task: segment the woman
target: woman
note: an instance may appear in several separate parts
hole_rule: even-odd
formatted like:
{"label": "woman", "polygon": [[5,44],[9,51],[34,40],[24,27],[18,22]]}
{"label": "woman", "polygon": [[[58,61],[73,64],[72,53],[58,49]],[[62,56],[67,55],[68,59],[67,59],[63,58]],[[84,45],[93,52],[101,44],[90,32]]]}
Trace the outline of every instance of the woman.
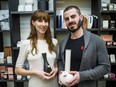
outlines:
{"label": "woman", "polygon": [[[23,42],[20,48],[20,50],[18,58],[16,64],[15,73],[24,76],[30,76],[29,83],[29,87],[57,87],[58,85],[56,76],[58,69],[57,70],[56,58],[58,41],[54,38],[53,39],[51,34],[50,27],[50,17],[46,11],[42,10],[36,10],[32,15],[31,17],[30,24],[31,29],[30,34],[28,38],[29,39],[24,42]],[[53,70],[49,73],[45,72],[43,68],[44,61],[43,58],[42,53],[46,53],[47,54],[47,58],[48,62],[50,65],[52,69]],[[27,70],[22,68],[24,64],[25,60],[28,60],[29,64],[29,70]]]}

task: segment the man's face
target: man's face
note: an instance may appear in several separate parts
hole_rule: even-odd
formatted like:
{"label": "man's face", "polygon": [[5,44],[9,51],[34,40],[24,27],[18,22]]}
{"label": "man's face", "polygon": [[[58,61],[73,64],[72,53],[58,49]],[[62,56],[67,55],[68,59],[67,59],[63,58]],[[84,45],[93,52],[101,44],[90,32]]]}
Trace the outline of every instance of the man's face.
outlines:
{"label": "man's face", "polygon": [[74,8],[69,10],[65,12],[64,13],[64,20],[68,29],[73,32],[79,29],[80,27],[80,23],[81,19],[80,21],[80,16]]}

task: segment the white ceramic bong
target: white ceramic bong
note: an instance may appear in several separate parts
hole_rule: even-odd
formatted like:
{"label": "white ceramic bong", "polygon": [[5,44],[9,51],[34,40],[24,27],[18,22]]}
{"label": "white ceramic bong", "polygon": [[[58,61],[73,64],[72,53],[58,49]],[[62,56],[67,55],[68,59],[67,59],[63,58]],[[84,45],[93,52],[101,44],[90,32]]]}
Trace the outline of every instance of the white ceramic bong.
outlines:
{"label": "white ceramic bong", "polygon": [[71,50],[66,50],[65,61],[65,71],[62,72],[59,77],[60,82],[64,85],[67,85],[67,82],[73,78],[73,75],[69,73],[70,69],[70,65],[71,55]]}

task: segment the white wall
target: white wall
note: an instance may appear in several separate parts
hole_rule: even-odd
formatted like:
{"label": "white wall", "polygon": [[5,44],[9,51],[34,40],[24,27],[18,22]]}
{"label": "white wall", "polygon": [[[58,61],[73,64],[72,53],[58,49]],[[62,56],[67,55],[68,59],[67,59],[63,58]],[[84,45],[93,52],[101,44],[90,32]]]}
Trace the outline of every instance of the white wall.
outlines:
{"label": "white wall", "polygon": [[91,13],[91,0],[57,0],[57,2],[56,6],[57,10],[56,9],[57,14],[62,14],[59,12],[62,12],[62,10],[65,10],[63,9],[70,5],[75,5],[79,7],[81,11],[81,13],[85,15],[86,13],[86,15],[90,15]]}

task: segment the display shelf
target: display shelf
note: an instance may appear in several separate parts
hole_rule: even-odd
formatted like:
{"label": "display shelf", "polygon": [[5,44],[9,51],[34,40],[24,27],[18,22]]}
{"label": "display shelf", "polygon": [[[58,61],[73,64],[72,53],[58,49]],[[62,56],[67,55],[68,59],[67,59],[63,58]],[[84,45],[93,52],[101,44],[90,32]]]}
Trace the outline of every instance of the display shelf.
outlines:
{"label": "display shelf", "polygon": [[9,1],[7,0],[0,0],[1,1]]}
{"label": "display shelf", "polygon": [[3,82],[14,82],[14,80],[8,80],[0,79],[0,83]]}
{"label": "display shelf", "polygon": [[30,80],[15,80],[15,82],[28,82]]}
{"label": "display shelf", "polygon": [[116,14],[116,11],[100,11],[101,14]]}
{"label": "display shelf", "polygon": [[100,31],[116,31],[116,28],[101,28]]}
{"label": "display shelf", "polygon": [[4,66],[11,67],[14,65],[6,63],[1,64],[3,63],[0,63],[0,66]]}
{"label": "display shelf", "polygon": [[[104,34],[109,35],[107,34],[113,35],[113,41],[116,41],[116,10],[112,11],[104,11],[100,10],[102,9],[101,5],[103,0],[89,0],[86,2],[86,0],[82,1],[81,0],[75,1],[71,1],[67,0],[70,1],[66,3],[66,1],[64,0],[57,0],[56,3],[57,1],[56,5],[57,13],[60,14],[62,10],[63,13],[64,8],[71,4],[73,5],[77,5],[81,10],[83,16],[83,13],[85,13],[85,15],[88,15],[89,12],[89,14],[90,15],[94,15],[98,16],[98,28],[87,29],[87,30],[100,36],[100,35]],[[63,29],[59,28],[59,29],[56,28],[57,39],[59,40],[59,43],[63,37],[67,35],[65,34],[68,34],[67,29]],[[105,86],[103,87],[116,87],[116,79],[113,80],[109,79],[101,79],[105,81]],[[110,25],[112,24],[108,24],[109,25],[108,28],[104,29],[106,28],[103,28],[103,20],[108,20],[108,23],[110,23],[111,20],[114,20],[115,22],[115,27],[113,28],[109,28],[111,27]],[[116,59],[116,46],[110,45],[112,46],[106,46],[108,53],[109,54],[114,54]],[[113,71],[113,74],[116,70],[116,63],[111,63],[111,71]],[[116,0],[110,0],[110,3],[112,3],[116,4]],[[88,7],[85,8],[84,3],[86,3],[86,6],[88,5]],[[91,7],[92,8],[88,11],[89,7],[90,5]],[[107,1],[109,0],[105,0],[103,1]],[[90,14],[89,11],[90,12],[91,12]],[[108,9],[108,6],[107,7]]]}
{"label": "display shelf", "polygon": [[116,63],[111,63],[111,65],[116,65]]}
{"label": "display shelf", "polygon": [[[112,41],[116,41],[116,17],[115,13],[116,15],[116,10],[110,10],[108,9],[109,5],[108,6],[107,7],[107,11],[104,11],[100,10],[99,12],[99,18],[100,22],[99,20],[100,26],[100,34],[112,35]],[[112,45],[107,46],[109,45],[106,46],[109,56],[111,54],[113,54],[115,57],[116,59],[116,51],[115,53],[116,49],[116,46]],[[106,87],[115,87],[116,85],[116,79],[106,79]],[[116,73],[115,70],[116,72],[115,66],[116,68],[116,63],[111,63],[111,73],[112,73],[116,74]],[[103,28],[103,26],[107,25],[104,23],[103,25],[103,20],[107,20],[108,22],[107,26],[108,24],[108,28]],[[114,4],[116,3],[116,1],[114,0],[110,0],[110,3],[109,4],[111,3]],[[113,22],[114,24],[113,23],[113,28],[111,28],[111,20],[115,21]],[[100,3],[100,9],[102,8],[101,5],[101,0]]]}
{"label": "display shelf", "polygon": [[[68,29],[64,28],[58,28],[57,27],[56,32],[68,32]],[[99,28],[93,28],[91,29],[86,29],[89,31],[99,31]]]}
{"label": "display shelf", "polygon": [[[35,11],[13,11],[11,12],[12,16],[14,14],[19,14],[22,15],[20,14],[24,15],[31,14]],[[46,11],[51,15],[55,13],[52,11]]]}
{"label": "display shelf", "polygon": [[[4,28],[7,26],[5,25],[9,23],[4,24],[6,23],[3,23],[7,21],[9,22],[9,18],[5,18],[7,17],[1,19],[0,17],[1,20],[0,21],[0,52],[4,52],[4,48],[6,45],[7,43],[7,46],[11,46],[10,41],[11,40],[10,38],[10,34],[11,32],[9,28],[9,30]],[[10,82],[14,82],[14,80],[10,80],[2,79],[5,77],[1,77],[3,75],[1,74],[2,72],[1,73],[2,68],[1,67],[6,67],[4,68],[9,67],[11,67],[12,69],[13,64],[3,63],[5,64],[0,63],[0,83],[0,87],[7,87],[7,83]],[[6,10],[4,11],[9,10],[9,5],[8,1],[10,0],[0,0],[0,10],[3,12],[4,10]],[[3,16],[7,16],[5,15],[7,14],[4,15],[3,14],[4,13],[1,13],[0,14],[2,14]]]}
{"label": "display shelf", "polygon": [[7,20],[9,19],[7,17],[6,19],[0,20],[0,22]]}
{"label": "display shelf", "polygon": [[106,46],[108,49],[112,49],[110,48],[115,49],[116,49],[116,46]]}
{"label": "display shelf", "polygon": [[0,30],[0,32],[12,32],[9,30]]}
{"label": "display shelf", "polygon": [[13,50],[19,50],[21,48],[19,47],[13,47]]}

